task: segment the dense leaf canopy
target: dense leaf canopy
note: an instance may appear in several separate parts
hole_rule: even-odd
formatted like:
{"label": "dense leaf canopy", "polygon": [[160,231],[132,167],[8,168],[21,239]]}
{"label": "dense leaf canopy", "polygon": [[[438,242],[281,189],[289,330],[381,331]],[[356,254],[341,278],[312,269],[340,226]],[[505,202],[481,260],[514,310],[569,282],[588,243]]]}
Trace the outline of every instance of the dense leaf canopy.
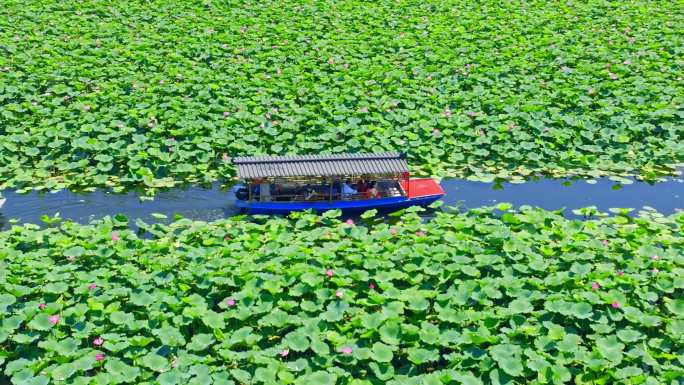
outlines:
{"label": "dense leaf canopy", "polygon": [[408,150],[415,171],[434,175],[516,179],[533,173],[598,175],[635,173],[650,178],[668,172],[684,161],[683,98],[683,8],[666,1],[532,1],[528,2],[488,1],[213,1],[209,0],[103,1],[48,0],[36,2],[4,0],[0,15],[0,187],[51,189],[108,186],[122,189],[142,185],[150,189],[185,182],[205,182],[234,177],[234,170],[222,159],[235,155]]}
{"label": "dense leaf canopy", "polygon": [[487,208],[462,214],[439,214],[429,224],[409,213],[392,223],[351,224],[338,221],[333,213],[321,217],[308,214],[250,222],[232,219],[209,223],[180,220],[167,225],[138,223],[151,236],[144,240],[128,229],[127,218],[106,218],[88,227],[69,223],[42,230],[33,225],[16,226],[0,234],[0,371],[15,384],[42,384],[63,380],[70,384],[369,384],[510,384],[514,383],[641,384],[672,384],[684,377],[684,214],[668,217],[652,214],[631,218],[621,213],[611,218],[583,221],[569,220],[550,212],[528,209],[496,216]]}

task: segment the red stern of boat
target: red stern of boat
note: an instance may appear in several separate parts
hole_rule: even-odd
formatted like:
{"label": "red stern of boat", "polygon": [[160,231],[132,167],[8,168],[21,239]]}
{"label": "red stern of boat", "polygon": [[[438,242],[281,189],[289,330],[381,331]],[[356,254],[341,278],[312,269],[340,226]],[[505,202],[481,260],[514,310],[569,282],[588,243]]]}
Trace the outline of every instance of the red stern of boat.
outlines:
{"label": "red stern of boat", "polygon": [[402,180],[401,185],[404,190],[408,192],[408,198],[417,198],[431,196],[441,196],[445,195],[445,192],[439,184],[434,180],[430,178],[420,178],[418,179]]}

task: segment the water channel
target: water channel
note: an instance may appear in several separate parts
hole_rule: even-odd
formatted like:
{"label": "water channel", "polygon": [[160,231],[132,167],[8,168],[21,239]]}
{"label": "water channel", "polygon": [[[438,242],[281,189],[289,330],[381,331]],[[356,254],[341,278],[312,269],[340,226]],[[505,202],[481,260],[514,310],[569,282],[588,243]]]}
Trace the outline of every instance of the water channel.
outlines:
{"label": "water channel", "polygon": [[[565,209],[566,216],[573,217],[572,210],[593,205],[603,212],[615,207],[639,209],[645,207],[651,207],[663,214],[670,214],[684,209],[684,181],[681,176],[653,184],[638,182],[616,186],[616,182],[604,177],[591,184],[584,180],[573,181],[559,179],[539,179],[520,184],[504,183],[500,185],[456,179],[443,180],[441,183],[447,194],[444,199],[444,206],[456,206],[463,209],[492,205],[502,202],[512,203],[516,208],[522,205],[536,206],[550,210]],[[170,218],[177,214],[190,219],[212,221],[239,213],[234,204],[235,199],[230,191],[221,190],[217,184],[210,188],[190,187],[158,192],[153,201],[141,200],[136,193],[116,194],[100,190],[92,193],[80,194],[64,190],[53,193],[36,193],[20,194],[10,191],[1,192],[6,201],[0,211],[0,228],[7,228],[12,222],[40,224],[42,215],[54,216],[58,213],[61,218],[83,223],[108,215],[125,214],[133,223],[136,217],[148,222],[160,221],[153,214],[163,214]]]}

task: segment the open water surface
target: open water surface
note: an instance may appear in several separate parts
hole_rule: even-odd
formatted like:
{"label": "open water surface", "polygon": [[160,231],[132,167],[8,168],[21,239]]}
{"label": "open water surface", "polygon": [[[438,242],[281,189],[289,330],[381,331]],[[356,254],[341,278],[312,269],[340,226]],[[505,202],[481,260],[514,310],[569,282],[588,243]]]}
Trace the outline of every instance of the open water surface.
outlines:
{"label": "open water surface", "polygon": [[[621,207],[638,209],[649,206],[664,214],[670,214],[684,209],[684,181],[679,177],[653,184],[637,182],[614,189],[617,183],[602,177],[594,185],[582,180],[570,182],[569,186],[562,184],[568,180],[552,179],[541,179],[519,184],[504,183],[500,185],[456,179],[443,180],[441,183],[447,194],[444,200],[444,206],[456,206],[465,209],[492,205],[502,202],[512,203],[516,208],[522,205],[538,206],[550,210],[565,209],[566,215],[573,217],[572,210],[588,206],[595,206],[605,213],[609,208]],[[153,201],[141,201],[136,193],[117,194],[104,191],[82,194],[69,192],[65,190],[53,193],[36,193],[20,194],[10,191],[1,192],[6,201],[0,210],[0,228],[7,228],[12,220],[40,224],[42,215],[55,216],[58,212],[60,217],[82,223],[87,223],[93,219],[109,215],[124,214],[133,222],[137,217],[149,223],[160,220],[151,215],[158,212],[171,218],[176,214],[190,219],[211,221],[240,213],[234,205],[235,199],[230,191],[221,190],[217,184],[211,188],[191,187],[158,192]]]}

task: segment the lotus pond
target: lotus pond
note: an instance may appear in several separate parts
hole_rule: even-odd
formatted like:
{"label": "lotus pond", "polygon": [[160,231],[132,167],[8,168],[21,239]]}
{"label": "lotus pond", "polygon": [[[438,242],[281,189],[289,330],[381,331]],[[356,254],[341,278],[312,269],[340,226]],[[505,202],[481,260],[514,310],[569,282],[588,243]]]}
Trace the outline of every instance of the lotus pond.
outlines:
{"label": "lotus pond", "polygon": [[613,217],[584,221],[569,220],[552,212],[536,209],[510,212],[510,206],[500,205],[457,214],[439,213],[426,224],[414,212],[395,217],[393,223],[377,222],[367,214],[357,223],[339,220],[335,211],[322,216],[300,213],[290,218],[225,219],[209,223],[184,219],[168,224],[141,225],[152,239],[140,239],[123,216],[109,217],[87,226],[71,223],[42,229],[28,223],[0,233],[0,363],[5,377],[1,381],[23,384],[67,383],[72,384],[455,384],[572,383],[581,384],[679,384],[684,376],[684,214],[628,216],[624,210]]}
{"label": "lotus pond", "polygon": [[428,175],[520,179],[531,174],[600,176],[636,174],[648,179],[670,172],[684,160],[682,56],[684,16],[680,8],[668,1],[503,2],[497,1],[265,1],[155,0],[150,2],[50,0],[35,2],[4,0],[0,18],[0,189],[87,189],[106,186],[121,190],[144,185],[147,189],[233,178],[234,171],[223,158],[235,155],[408,150],[415,172]]}

